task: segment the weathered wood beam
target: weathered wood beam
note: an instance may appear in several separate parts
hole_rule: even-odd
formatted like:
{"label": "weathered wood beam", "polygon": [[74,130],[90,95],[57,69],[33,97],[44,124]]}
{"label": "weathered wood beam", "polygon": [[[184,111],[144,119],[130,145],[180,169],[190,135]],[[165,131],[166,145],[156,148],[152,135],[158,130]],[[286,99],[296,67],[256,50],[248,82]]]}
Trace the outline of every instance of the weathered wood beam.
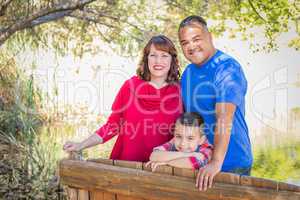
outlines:
{"label": "weathered wood beam", "polygon": [[141,170],[90,162],[71,160],[62,160],[60,163],[60,175],[62,183],[75,188],[82,188],[86,190],[99,190],[107,192],[149,199],[159,199],[170,200],[181,199],[222,200],[275,200],[300,200],[300,192],[277,191],[272,189],[258,188],[242,185],[238,185],[219,183],[215,183],[213,187],[205,192],[201,192],[196,189],[194,178],[182,177],[175,176],[164,174],[157,174]]}

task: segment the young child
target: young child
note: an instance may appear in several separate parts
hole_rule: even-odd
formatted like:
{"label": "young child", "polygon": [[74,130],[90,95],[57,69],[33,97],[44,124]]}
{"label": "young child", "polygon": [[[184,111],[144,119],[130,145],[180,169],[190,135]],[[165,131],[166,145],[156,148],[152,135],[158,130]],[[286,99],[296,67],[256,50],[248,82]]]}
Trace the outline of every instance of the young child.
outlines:
{"label": "young child", "polygon": [[208,141],[203,131],[203,118],[196,113],[185,112],[176,121],[174,134],[174,138],[168,142],[160,146],[154,148],[149,161],[146,166],[152,165],[151,166],[153,172],[160,165],[169,165],[174,167],[185,168],[198,169],[206,165],[211,158],[213,147]]}

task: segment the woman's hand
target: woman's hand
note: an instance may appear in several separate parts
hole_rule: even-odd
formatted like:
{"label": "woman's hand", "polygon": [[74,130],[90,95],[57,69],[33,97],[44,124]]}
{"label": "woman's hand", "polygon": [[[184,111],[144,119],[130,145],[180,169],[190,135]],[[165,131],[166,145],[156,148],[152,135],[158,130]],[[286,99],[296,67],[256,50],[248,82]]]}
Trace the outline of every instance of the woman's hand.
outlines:
{"label": "woman's hand", "polygon": [[63,149],[64,151],[69,152],[80,152],[78,151],[82,150],[81,143],[71,142],[72,141],[68,141],[64,144]]}
{"label": "woman's hand", "polygon": [[67,152],[78,152],[85,149],[96,145],[99,144],[103,143],[103,139],[96,133],[95,133],[91,135],[86,139],[81,142],[78,143],[74,142],[68,141],[64,144],[63,149],[64,150]]}

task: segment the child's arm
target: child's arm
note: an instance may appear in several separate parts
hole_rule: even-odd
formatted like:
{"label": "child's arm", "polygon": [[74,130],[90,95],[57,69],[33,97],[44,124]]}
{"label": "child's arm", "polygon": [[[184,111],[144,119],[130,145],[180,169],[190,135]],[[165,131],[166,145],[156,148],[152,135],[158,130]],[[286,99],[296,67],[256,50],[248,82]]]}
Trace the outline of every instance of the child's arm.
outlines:
{"label": "child's arm", "polygon": [[150,161],[157,162],[162,162],[174,167],[185,168],[194,169],[198,169],[202,167],[207,164],[210,159],[211,159],[212,150],[211,146],[207,148],[203,148],[198,152],[189,153],[179,152],[159,151],[155,151],[151,154]]}
{"label": "child's arm", "polygon": [[174,148],[174,141],[172,140],[160,146],[155,148],[150,157],[150,161],[146,164],[149,165],[153,165],[154,169],[159,165],[169,165],[175,167],[183,168],[196,169],[200,168],[207,164],[211,157],[212,151],[212,146],[207,144],[203,144],[203,148],[199,148],[198,152],[187,153],[183,152],[172,151]]}
{"label": "child's arm", "polygon": [[152,153],[150,156],[150,161],[155,162],[165,162],[179,158],[186,157],[187,157],[191,154],[176,151],[176,149],[174,143],[174,138],[168,142],[164,144],[154,148]]}
{"label": "child's arm", "polygon": [[154,151],[153,151],[150,157],[150,161],[157,162],[165,162],[176,159],[181,158],[187,158],[191,156],[191,154],[182,152],[169,151],[165,151],[158,150]]}
{"label": "child's arm", "polygon": [[145,165],[151,167],[152,171],[155,171],[156,168],[161,165],[169,165],[174,167],[185,168],[193,169],[195,165],[193,162],[196,162],[196,157],[200,159],[202,159],[204,156],[200,153],[195,152],[191,153],[178,152],[166,151],[160,151],[156,150],[151,154],[150,159],[150,161]]}
{"label": "child's arm", "polygon": [[205,160],[205,156],[201,153],[195,152],[191,153],[186,153],[186,156],[188,157],[179,157],[175,159],[171,160],[168,161],[167,164],[174,167],[182,168],[195,169],[200,168],[196,166],[200,165],[199,164],[199,161],[201,161]]}
{"label": "child's arm", "polygon": [[168,161],[167,164],[173,167],[184,168],[190,169],[194,169],[193,165],[192,165],[190,160],[189,157],[184,157],[186,158],[180,158]]}

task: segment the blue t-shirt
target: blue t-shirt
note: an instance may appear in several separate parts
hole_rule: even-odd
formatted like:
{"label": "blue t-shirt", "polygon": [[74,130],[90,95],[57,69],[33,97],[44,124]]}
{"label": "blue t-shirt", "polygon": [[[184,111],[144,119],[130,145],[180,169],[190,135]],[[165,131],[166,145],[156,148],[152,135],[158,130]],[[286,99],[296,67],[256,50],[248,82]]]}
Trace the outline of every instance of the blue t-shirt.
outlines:
{"label": "blue t-shirt", "polygon": [[233,58],[219,50],[218,49],[214,56],[209,59],[206,63],[201,66],[198,66],[194,64],[189,64],[184,71],[181,79],[182,95],[184,106],[186,112],[194,112],[198,113],[203,117],[205,124],[205,132],[210,143],[214,145],[214,133],[216,121],[215,108],[216,103],[224,102],[228,103],[232,103],[236,105],[236,110],[234,114],[230,140],[224,162],[222,167],[222,171],[229,171],[238,168],[247,168],[252,166],[253,159],[250,141],[248,133],[248,128],[245,119],[245,97],[247,89],[247,82],[240,64]]}

